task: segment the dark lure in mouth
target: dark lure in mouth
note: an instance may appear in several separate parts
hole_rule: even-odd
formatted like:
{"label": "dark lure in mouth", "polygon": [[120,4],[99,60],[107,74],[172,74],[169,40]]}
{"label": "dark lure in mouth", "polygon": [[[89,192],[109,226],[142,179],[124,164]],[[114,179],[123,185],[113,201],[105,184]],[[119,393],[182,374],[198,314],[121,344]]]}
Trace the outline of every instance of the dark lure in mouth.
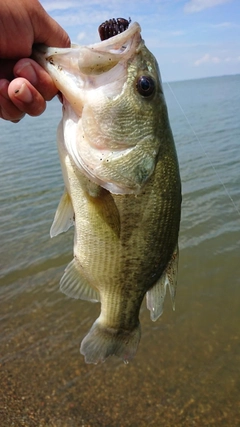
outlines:
{"label": "dark lure in mouth", "polygon": [[131,18],[127,19],[122,18],[118,18],[116,19],[111,19],[104,22],[100,25],[98,29],[101,41],[105,40],[125,31],[129,26],[131,22]]}

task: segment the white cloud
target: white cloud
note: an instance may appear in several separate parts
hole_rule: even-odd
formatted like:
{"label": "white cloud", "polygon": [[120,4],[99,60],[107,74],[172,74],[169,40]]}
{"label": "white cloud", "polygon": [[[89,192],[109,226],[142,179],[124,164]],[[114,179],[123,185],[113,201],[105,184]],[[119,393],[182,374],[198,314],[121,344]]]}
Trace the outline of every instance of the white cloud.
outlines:
{"label": "white cloud", "polygon": [[80,42],[86,38],[86,33],[84,32],[80,32],[77,36],[77,41]]}
{"label": "white cloud", "polygon": [[221,23],[212,25],[213,28],[230,28],[235,27],[235,24],[231,22],[223,22]]}
{"label": "white cloud", "polygon": [[232,22],[221,22],[217,24],[209,24],[209,27],[215,29],[221,29],[219,30],[224,29],[222,30],[227,29],[231,29],[235,30],[234,29],[238,30],[240,27],[240,25],[236,23]]}
{"label": "white cloud", "polygon": [[240,56],[236,56],[238,57],[226,57],[224,60],[224,61],[229,63],[229,62],[231,63],[240,62]]}
{"label": "white cloud", "polygon": [[76,1],[60,1],[62,0],[56,1],[47,1],[41,0],[41,2],[46,11],[49,13],[53,11],[62,10],[66,10],[71,8],[72,7],[78,7],[79,5],[80,4]]}
{"label": "white cloud", "polygon": [[171,36],[176,37],[181,36],[185,34],[185,31],[179,30],[174,30],[176,31],[172,31],[168,34]]}
{"label": "white cloud", "polygon": [[215,56],[211,56],[211,55],[207,53],[208,54],[206,54],[202,57],[194,62],[194,66],[198,67],[199,66],[203,64],[210,63],[219,63],[221,61],[219,57]]}
{"label": "white cloud", "polygon": [[217,63],[221,62],[221,59],[218,57],[212,57],[211,60],[212,63]]}
{"label": "white cloud", "polygon": [[197,67],[201,66],[201,65],[205,64],[209,65],[210,64],[222,64],[227,63],[232,64],[236,64],[240,62],[240,56],[222,56],[222,57],[210,55],[208,52],[207,54],[206,54],[194,62],[194,66]]}
{"label": "white cloud", "polygon": [[218,5],[226,3],[232,0],[191,0],[187,2],[184,7],[184,11],[187,13],[193,13],[201,11],[205,9],[214,7]]}

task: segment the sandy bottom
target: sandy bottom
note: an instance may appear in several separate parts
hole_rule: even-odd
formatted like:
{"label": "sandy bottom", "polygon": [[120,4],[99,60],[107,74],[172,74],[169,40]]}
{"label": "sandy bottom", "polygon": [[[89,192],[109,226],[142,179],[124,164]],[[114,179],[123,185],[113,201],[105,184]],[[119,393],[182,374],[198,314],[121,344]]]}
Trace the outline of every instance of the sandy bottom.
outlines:
{"label": "sandy bottom", "polygon": [[238,303],[233,301],[227,312],[222,317],[216,305],[213,309],[211,300],[202,298],[201,303],[195,299],[195,293],[189,296],[186,311],[186,300],[187,290],[183,287],[178,296],[176,312],[171,312],[170,297],[166,301],[164,315],[155,324],[150,321],[148,312],[144,306],[141,313],[142,337],[136,358],[127,365],[115,357],[110,358],[102,365],[86,365],[79,351],[80,342],[98,315],[100,306],[85,302],[71,300],[59,293],[56,279],[41,285],[42,275],[39,283],[35,277],[34,283],[23,283],[28,291],[22,293],[1,304],[2,319],[0,369],[1,425],[5,427],[15,426],[62,427],[126,427],[221,426],[236,427],[240,425],[240,372]]}

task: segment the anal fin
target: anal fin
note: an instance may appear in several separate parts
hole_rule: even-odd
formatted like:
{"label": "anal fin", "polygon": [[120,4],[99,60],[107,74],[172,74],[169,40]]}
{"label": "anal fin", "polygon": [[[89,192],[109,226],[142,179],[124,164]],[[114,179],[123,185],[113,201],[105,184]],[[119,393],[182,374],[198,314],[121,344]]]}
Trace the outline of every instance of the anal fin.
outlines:
{"label": "anal fin", "polygon": [[77,259],[75,257],[68,265],[62,278],[60,282],[60,290],[68,296],[77,299],[87,300],[93,302],[100,302],[100,295],[97,289],[92,287],[88,282],[84,276],[82,269]]}
{"label": "anal fin", "polygon": [[168,285],[170,293],[172,304],[173,310],[175,310],[175,299],[177,283],[178,258],[178,247],[177,245],[169,262],[166,269],[160,278],[154,286],[147,292],[146,297],[147,307],[150,311],[150,316],[152,321],[156,321],[161,315],[163,311],[164,300],[165,298],[167,285]]}

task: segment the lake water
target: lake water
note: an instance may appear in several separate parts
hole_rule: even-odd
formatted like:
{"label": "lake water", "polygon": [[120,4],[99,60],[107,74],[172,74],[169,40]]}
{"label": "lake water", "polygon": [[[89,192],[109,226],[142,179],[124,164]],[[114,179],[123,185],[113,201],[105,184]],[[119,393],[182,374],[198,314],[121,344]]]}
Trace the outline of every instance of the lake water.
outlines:
{"label": "lake water", "polygon": [[49,103],[47,110],[40,118],[26,118],[18,124],[0,121],[0,283],[0,379],[1,417],[3,426],[111,427],[240,426],[240,152],[240,75],[172,83],[164,86],[179,159],[183,190],[182,218],[180,236],[180,256],[176,311],[172,311],[168,294],[163,315],[156,323],[152,323],[144,302],[141,312],[142,336],[136,358],[127,365],[113,356],[101,365],[86,365],[79,351],[80,343],[99,313],[99,305],[73,300],[60,293],[58,284],[65,267],[72,257],[73,230],[53,239],[49,238],[49,231],[63,187],[55,139],[56,129],[61,116],[61,106],[57,99]]}

